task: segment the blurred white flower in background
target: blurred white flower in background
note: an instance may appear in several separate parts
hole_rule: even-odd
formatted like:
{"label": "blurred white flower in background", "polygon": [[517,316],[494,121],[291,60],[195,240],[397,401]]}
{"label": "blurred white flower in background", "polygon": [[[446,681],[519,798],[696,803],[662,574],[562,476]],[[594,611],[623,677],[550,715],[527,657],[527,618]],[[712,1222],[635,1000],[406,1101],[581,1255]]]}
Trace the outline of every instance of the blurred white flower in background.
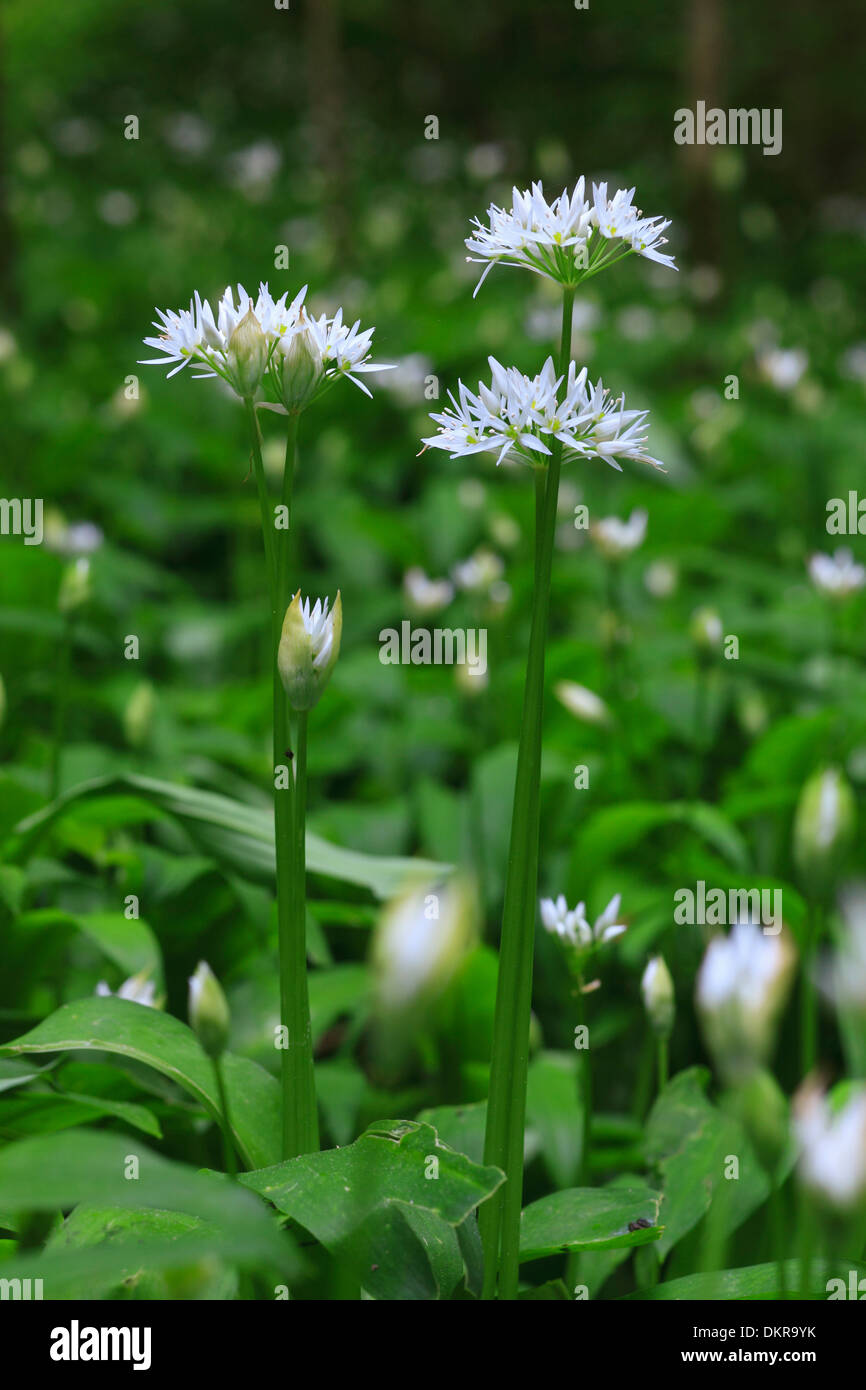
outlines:
{"label": "blurred white flower in background", "polygon": [[156,988],[154,982],[150,979],[148,970],[144,970],[124,981],[116,992],[111,990],[105,981],[101,981],[97,984],[95,992],[99,997],[115,997],[139,1004],[146,1007],[153,1008],[159,1007],[156,996]]}
{"label": "blurred white flower in background", "polygon": [[781,391],[791,391],[797,386],[809,366],[809,356],[803,349],[783,349],[772,347],[759,352],[757,358],[759,370],[766,380],[777,389]]}
{"label": "blurred white flower in background", "polygon": [[800,1147],[799,1172],[802,1182],[820,1199],[838,1211],[851,1211],[866,1202],[866,1087],[853,1088],[842,1106],[833,1108],[816,1083],[808,1081],[801,1089],[794,1102],[794,1131]]}
{"label": "blurred white flower in background", "polygon": [[501,558],[486,547],[479,547],[472,556],[455,564],[452,568],[452,577],[459,590],[475,593],[482,593],[487,591],[502,578],[504,571],[504,564]]}
{"label": "blurred white flower in background", "polygon": [[863,588],[866,583],[866,568],[855,562],[852,551],[845,546],[836,549],[832,556],[819,552],[814,553],[808,560],[808,571],[814,587],[825,596],[835,599],[843,599]]}
{"label": "blurred white flower in background", "polygon": [[571,681],[559,681],[554,688],[554,695],[568,711],[577,718],[590,724],[605,725],[610,722],[610,713],[606,704],[599,696],[586,687]]}
{"label": "blurred white flower in background", "polygon": [[644,575],[644,584],[648,592],[654,597],[660,599],[670,597],[676,590],[679,578],[679,573],[676,565],[670,561],[659,559],[648,565]]}
{"label": "blurred white flower in background", "polygon": [[386,906],[377,924],[372,945],[372,958],[376,983],[376,998],[380,1012],[387,1015],[403,1013],[441,993],[454,976],[477,938],[477,917],[474,890],[471,881],[459,874],[446,881],[423,886],[413,885]]}
{"label": "blurred white flower in background", "polygon": [[761,927],[750,922],[741,922],[734,925],[728,934],[714,937],[707,948],[697,976],[696,1001],[706,1041],[723,1076],[730,1080],[740,1079],[766,1060],[772,1048],[778,1018],[788,993],[796,960],[796,953],[786,931],[767,935]]}
{"label": "blurred white flower in background", "polygon": [[647,530],[648,514],[645,509],[634,509],[626,522],[614,516],[604,518],[590,526],[590,538],[601,553],[609,560],[619,560],[630,554],[644,542]]}
{"label": "blurred white flower in background", "polygon": [[440,610],[450,602],[454,593],[453,585],[446,579],[430,579],[420,566],[414,566],[405,572],[403,583],[404,593],[412,607],[419,613],[430,613]]}

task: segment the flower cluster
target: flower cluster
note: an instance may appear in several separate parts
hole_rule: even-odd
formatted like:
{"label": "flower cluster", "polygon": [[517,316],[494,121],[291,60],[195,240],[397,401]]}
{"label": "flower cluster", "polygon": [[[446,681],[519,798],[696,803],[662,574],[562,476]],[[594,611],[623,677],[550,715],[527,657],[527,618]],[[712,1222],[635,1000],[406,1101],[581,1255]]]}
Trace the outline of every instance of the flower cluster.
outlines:
{"label": "flower cluster", "polygon": [[[624,397],[614,399],[600,380],[594,385],[588,382],[586,367],[579,370],[572,361],[566,377],[557,377],[550,357],[536,377],[528,377],[515,368],[505,368],[491,356],[492,384],[480,383],[477,395],[458,382],[458,398],[449,392],[452,408],[430,415],[439,428],[437,434],[424,439],[425,445],[449,450],[452,458],[483,452],[496,452],[498,465],[509,457],[539,467],[551,453],[551,444],[558,441],[567,457],[598,457],[621,471],[617,458],[633,459],[662,469],[663,465],[645,452],[647,437],[644,427],[648,411],[625,410]],[[561,400],[557,395],[564,382],[565,389]]]}
{"label": "flower cluster", "polygon": [[605,944],[624,933],[627,927],[617,922],[622,895],[617,894],[611,899],[604,911],[591,927],[585,916],[585,904],[581,901],[574,910],[569,910],[564,895],[560,894],[556,899],[542,899],[539,904],[542,923],[546,929],[579,951],[586,951],[595,946]]}
{"label": "flower cluster", "polygon": [[658,249],[668,241],[662,234],[671,223],[660,217],[646,217],[633,204],[635,189],[617,191],[609,198],[606,183],[592,186],[592,199],[586,197],[586,183],[583,175],[570,194],[567,189],[550,203],[546,202],[540,182],[523,192],[514,187],[511,210],[491,205],[488,211],[488,226],[474,218],[474,231],[466,241],[470,261],[486,265],[475,294],[495,263],[523,267],[571,288],[608,265],[633,252],[676,270],[673,258]]}
{"label": "flower cluster", "polygon": [[158,319],[153,322],[159,336],[144,339],[145,344],[163,355],[142,361],[144,365],[170,365],[169,378],[191,363],[198,378],[221,377],[241,397],[252,397],[267,377],[278,403],[289,412],[301,410],[335,380],[345,375],[369,395],[369,390],[359,379],[360,374],[389,369],[386,365],[369,361],[373,329],[360,330],[360,320],[350,327],[344,324],[342,308],[333,316],[310,317],[304,309],[306,286],[288,303],[288,292],[275,299],[265,284],[261,284],[255,301],[241,285],[227,288],[215,310],[196,291],[187,310],[157,310]]}
{"label": "flower cluster", "polygon": [[863,588],[866,583],[866,568],[854,561],[852,551],[846,547],[840,547],[831,555],[818,552],[812,555],[808,562],[809,575],[815,587],[819,592],[832,599],[844,599]]}
{"label": "flower cluster", "polygon": [[796,961],[796,953],[786,933],[768,934],[755,923],[737,922],[728,934],[714,937],[707,949],[697,977],[696,996],[707,1044],[728,1079],[735,1080],[747,1075],[766,1060],[773,1044],[778,1017],[787,995]]}

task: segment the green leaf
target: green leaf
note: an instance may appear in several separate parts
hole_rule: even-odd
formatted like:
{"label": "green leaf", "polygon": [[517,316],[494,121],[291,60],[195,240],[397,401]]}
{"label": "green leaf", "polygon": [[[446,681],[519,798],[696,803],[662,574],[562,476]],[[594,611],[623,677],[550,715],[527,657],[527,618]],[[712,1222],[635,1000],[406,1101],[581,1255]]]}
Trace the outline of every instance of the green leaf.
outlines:
{"label": "green leaf", "polygon": [[582,1144],[581,1107],[578,1095],[578,1072],[574,1054],[546,1052],[535,1057],[529,1068],[527,1098],[527,1120],[539,1135],[543,1160],[553,1182],[559,1188],[567,1188],[577,1180],[580,1171]]}
{"label": "green leaf", "polygon": [[[628,1300],[641,1301],[659,1300],[738,1301],[777,1299],[779,1288],[779,1266],[774,1262],[742,1268],[687,1275],[626,1296]],[[825,1299],[835,1290],[827,1288],[831,1279],[842,1280],[845,1292],[837,1285],[835,1291],[838,1297],[846,1297],[852,1271],[858,1280],[866,1274],[866,1267],[849,1260],[840,1261],[812,1260],[807,1289],[802,1289],[802,1269],[800,1260],[785,1260],[784,1271],[787,1297]]]}
{"label": "green leaf", "polygon": [[237,1297],[237,1275],[224,1261],[231,1262],[237,1252],[229,1239],[211,1225],[185,1213],[143,1208],[130,1210],[80,1204],[52,1234],[46,1244],[43,1268],[54,1299],[163,1300],[185,1298],[222,1300]]}
{"label": "green leaf", "polygon": [[0,1101],[0,1134],[7,1138],[66,1129],[98,1118],[111,1117],[155,1138],[162,1138],[161,1128],[155,1116],[144,1106],[137,1103],[90,1096],[73,1092],[44,1090],[18,1094]]}
{"label": "green leaf", "polygon": [[0,1092],[4,1092],[28,1083],[41,1076],[41,1070],[29,1064],[0,1058]]}
{"label": "green leaf", "polygon": [[[604,1189],[576,1188],[554,1193],[537,1201],[524,1209],[521,1219],[520,1260],[524,1262],[560,1252],[628,1248],[659,1240],[663,1231],[659,1223],[660,1194],[649,1188],[637,1186]],[[641,1220],[649,1221],[650,1225],[629,1231],[629,1224]]]}
{"label": "green leaf", "polygon": [[[337,1259],[348,1261],[357,1272],[363,1288],[375,1298],[430,1298],[446,1296],[457,1269],[457,1227],[505,1181],[499,1169],[482,1167],[444,1145],[432,1127],[415,1121],[372,1126],[353,1145],[323,1153],[301,1156],[259,1172],[244,1174],[240,1179],[313,1234]],[[415,1238],[424,1254],[424,1267],[411,1251],[407,1231]],[[403,1269],[397,1259],[396,1250],[402,1251]]]}
{"label": "green leaf", "polygon": [[[677,1074],[659,1096],[648,1119],[646,1139],[647,1161],[656,1166],[663,1192],[660,1219],[666,1228],[657,1252],[662,1260],[679,1240],[701,1220],[716,1196],[727,1203],[721,1226],[726,1234],[734,1230],[765,1200],[769,1192],[769,1183],[740,1124],[731,1116],[718,1110],[706,1097],[707,1069],[696,1067]],[[726,1181],[724,1174],[727,1156],[737,1155],[740,1175],[736,1181]]]}
{"label": "green leaf", "polygon": [[141,919],[127,919],[121,912],[108,912],[85,914],[74,914],[53,909],[40,909],[23,914],[16,921],[16,930],[38,931],[58,928],[80,932],[90,938],[98,948],[128,976],[147,971],[157,982],[161,977],[161,954],[158,941],[147,923]]}
{"label": "green leaf", "polygon": [[[220,1250],[240,1263],[261,1262],[293,1279],[301,1270],[294,1242],[277,1230],[267,1212],[237,1184],[222,1175],[200,1172],[165,1158],[137,1143],[131,1151],[129,1138],[103,1132],[76,1130],[58,1136],[40,1136],[11,1144],[0,1153],[0,1208],[13,1212],[65,1210],[83,1202],[127,1209],[145,1208],[187,1213],[198,1218],[219,1233]],[[51,1280],[56,1277],[59,1285],[94,1269],[94,1254],[54,1250],[20,1258],[4,1267],[4,1277],[41,1277],[46,1281],[45,1298],[58,1296]],[[192,1246],[179,1256],[184,1261],[201,1257],[205,1247],[200,1245],[196,1255]],[[137,1159],[137,1172],[131,1177],[130,1157]],[[159,1258],[157,1248],[147,1253]]]}
{"label": "green leaf", "polygon": [[[219,1105],[212,1065],[191,1030],[169,1014],[125,1000],[98,997],[67,1004],[23,1036],[3,1046],[5,1052],[34,1054],[81,1051],[100,1051],[128,1057],[154,1068],[193,1095],[218,1121]],[[275,1161],[281,1151],[279,1082],[256,1063],[227,1054],[223,1060],[232,1130],[246,1162],[254,1169]]]}
{"label": "green leaf", "polygon": [[592,816],[583,830],[574,853],[575,861],[582,864],[604,865],[625,851],[632,849],[652,831],[668,825],[686,825],[720,853],[737,869],[744,871],[749,868],[750,858],[746,841],[739,831],[715,807],[703,802],[673,802],[667,803],[634,801],[602,809]]}
{"label": "green leaf", "polygon": [[[37,839],[70,809],[83,802],[126,795],[136,796],[183,825],[196,846],[219,864],[247,878],[272,883],[275,873],[273,811],[244,803],[223,795],[128,773],[94,779],[70,790],[51,804],[15,826],[19,854],[29,853]],[[376,856],[339,847],[307,831],[307,871],[364,887],[380,898],[392,897],[413,875],[435,880],[451,872],[451,866],[418,859]]]}

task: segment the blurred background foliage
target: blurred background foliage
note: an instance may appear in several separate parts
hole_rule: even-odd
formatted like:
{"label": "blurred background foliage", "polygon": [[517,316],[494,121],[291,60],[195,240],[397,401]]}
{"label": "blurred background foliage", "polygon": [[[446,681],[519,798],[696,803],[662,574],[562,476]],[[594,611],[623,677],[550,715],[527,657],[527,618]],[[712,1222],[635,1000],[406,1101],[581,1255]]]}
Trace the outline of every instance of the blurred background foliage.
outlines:
{"label": "blurred background foliage", "polygon": [[[278,293],[309,283],[312,305],[376,325],[375,356],[400,368],[375,380],[372,403],[347,383],[303,416],[297,489],[297,585],[317,595],[343,590],[343,656],[311,726],[311,828],[343,846],[471,864],[480,878],[487,943],[497,934],[530,607],[532,486],[525,472],[418,450],[436,398],[487,373],[487,354],[535,372],[553,345],[559,309],[551,286],[509,269],[495,270],[473,301],[476,268],[464,261],[469,219],[538,178],[550,195],[580,175],[637,188],[641,207],[669,217],[678,275],[634,257],[578,294],[573,356],[651,415],[651,448],[668,472],[570,465],[564,473],[548,657],[541,888],[601,909],[619,891],[630,932],[608,959],[593,1003],[602,1112],[645,1104],[652,1075],[637,981],[649,951],[664,949],[686,1006],[703,936],[672,925],[673,889],[695,883],[780,886],[795,931],[803,910],[790,856],[790,821],[803,780],[826,760],[844,766],[862,804],[866,776],[863,592],[834,607],[810,585],[805,562],[828,539],[825,506],[861,480],[866,359],[860,62],[866,27],[862,6],[740,1],[573,6],[566,0],[464,0],[409,7],[390,0],[321,0],[285,10],[224,0],[83,0],[61,7],[6,0],[2,13],[0,364],[4,496],[40,497],[68,523],[93,522],[106,538],[92,558],[92,597],[74,618],[70,673],[59,672],[61,554],[0,538],[0,671],[5,685],[0,832],[46,803],[58,678],[68,700],[61,786],[122,770],[191,783],[264,808],[270,788],[267,616],[258,514],[241,411],[217,385],[136,366],[154,310],[264,279]],[[195,851],[178,825],[143,823],[126,797],[64,819],[26,867],[1,870],[8,965],[0,981],[1,1028],[12,1037],[59,1003],[123,976],[90,935],[42,920],[36,939],[15,921],[48,907],[91,921],[137,892],[162,960],[169,1008],[183,1017],[186,976],[205,953],[232,998],[235,1049],[275,1067],[269,1037],[276,1001],[270,893],[215,855]],[[376,905],[367,891],[312,878],[313,1005],[330,1139],[346,1143],[363,1120],[483,1096],[496,968],[489,943],[474,952],[398,1076],[380,1075],[364,1053],[367,940]],[[499,558],[479,589],[463,588],[431,623],[488,627],[488,681],[459,680],[452,668],[381,666],[378,632],[414,615],[401,586],[410,565],[441,578],[481,548]],[[710,105],[783,108],[783,152],[674,144],[674,112],[701,99]],[[551,939],[538,941],[537,1034],[549,1050],[570,1048],[574,1007]],[[647,508],[646,544],[613,571],[572,522],[581,502],[593,518]],[[739,640],[739,659],[701,658],[691,624],[704,606]],[[553,696],[558,681],[579,682],[607,701],[609,724],[581,721]],[[674,1068],[704,1056],[687,1006],[672,1043]],[[282,466],[281,422],[265,416],[266,460]],[[796,1058],[781,1048],[783,1082],[798,1081]],[[127,635],[139,636],[140,659],[123,659]],[[575,766],[589,767],[589,788],[574,790]],[[824,1027],[823,1054],[838,1056],[832,1029]],[[278,247],[288,247],[289,270],[274,269]]]}

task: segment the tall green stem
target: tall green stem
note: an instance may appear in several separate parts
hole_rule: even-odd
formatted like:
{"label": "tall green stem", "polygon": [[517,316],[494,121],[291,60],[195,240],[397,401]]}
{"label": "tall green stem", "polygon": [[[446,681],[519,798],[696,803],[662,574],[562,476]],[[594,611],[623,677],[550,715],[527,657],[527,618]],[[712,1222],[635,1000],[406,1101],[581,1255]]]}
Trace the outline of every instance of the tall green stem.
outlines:
{"label": "tall green stem", "polygon": [[[289,528],[276,526],[262,461],[260,435],[254,404],[245,400],[260,509],[271,605],[271,655],[273,694],[274,817],[279,957],[280,1018],[286,1033],[281,1050],[282,1132],[283,1158],[293,1157],[319,1148],[306,963],[305,903],[306,715],[299,716],[297,750],[289,746],[289,707],[278,671],[277,656],[289,589]],[[289,415],[285,466],[280,500],[290,516],[297,444],[298,415]],[[288,764],[290,773],[284,785],[276,770]]]}
{"label": "tall green stem", "polygon": [[[546,472],[546,484],[536,484],[536,523],[535,570],[531,622],[504,902],[484,1160],[505,1170],[507,1182],[481,1209],[480,1223],[485,1252],[484,1298],[516,1299],[518,1286],[520,1216],[522,1200],[523,1153],[538,867],[540,766],[545,648],[562,445],[554,443]],[[558,374],[565,375],[570,359],[573,290],[564,291]]]}

